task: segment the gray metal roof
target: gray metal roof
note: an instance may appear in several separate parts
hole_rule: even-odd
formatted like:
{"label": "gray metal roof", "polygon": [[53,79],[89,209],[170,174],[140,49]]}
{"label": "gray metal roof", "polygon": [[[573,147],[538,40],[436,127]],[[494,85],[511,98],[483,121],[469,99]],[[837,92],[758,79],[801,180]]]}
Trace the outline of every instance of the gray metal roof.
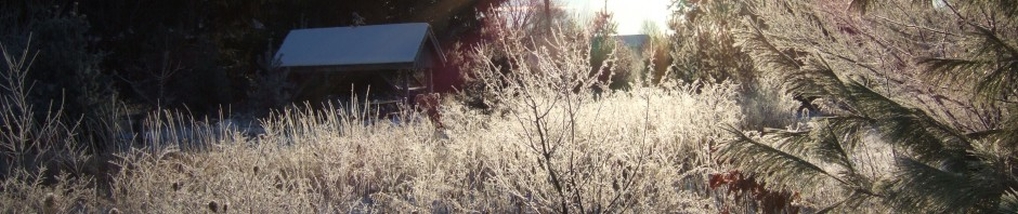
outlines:
{"label": "gray metal roof", "polygon": [[633,35],[624,35],[616,36],[623,44],[632,49],[638,51],[642,51],[650,41],[650,36],[645,34],[637,34]]}
{"label": "gray metal roof", "polygon": [[353,70],[392,69],[405,69],[431,67],[431,58],[445,59],[427,23],[404,23],[402,24],[371,25],[352,27],[341,27],[302,29],[290,31],[276,55],[281,62],[281,67],[304,67],[338,71]]}

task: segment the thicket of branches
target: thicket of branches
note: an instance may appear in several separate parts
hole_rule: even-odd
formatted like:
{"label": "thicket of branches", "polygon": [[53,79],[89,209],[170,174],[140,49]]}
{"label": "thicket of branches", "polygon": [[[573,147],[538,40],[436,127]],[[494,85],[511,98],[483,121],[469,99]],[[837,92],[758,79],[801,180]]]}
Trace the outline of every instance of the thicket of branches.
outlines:
{"label": "thicket of branches", "polygon": [[671,28],[674,32],[669,38],[671,66],[665,75],[667,79],[675,79],[690,83],[696,82],[717,83],[728,81],[739,83],[741,89],[740,108],[748,117],[740,126],[752,129],[759,129],[766,126],[773,127],[783,126],[792,123],[794,114],[790,113],[797,109],[790,96],[780,92],[778,85],[781,80],[773,76],[764,74],[755,66],[749,52],[742,49],[737,40],[738,31],[745,27],[740,20],[747,17],[750,21],[758,22],[753,14],[752,1],[733,0],[724,1],[674,1]]}

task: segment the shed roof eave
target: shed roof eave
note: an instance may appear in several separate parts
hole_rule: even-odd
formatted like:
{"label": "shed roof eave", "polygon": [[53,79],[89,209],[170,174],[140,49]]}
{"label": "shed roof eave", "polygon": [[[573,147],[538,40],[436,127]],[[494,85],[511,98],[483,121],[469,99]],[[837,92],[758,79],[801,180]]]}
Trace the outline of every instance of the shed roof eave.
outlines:
{"label": "shed roof eave", "polygon": [[392,63],[370,64],[339,65],[326,65],[304,66],[284,66],[281,68],[288,68],[293,71],[302,72],[347,72],[362,71],[385,70],[415,69],[418,69],[414,62],[402,62],[400,63]]}
{"label": "shed roof eave", "polygon": [[436,53],[436,54],[440,61],[440,63],[445,63],[446,61],[446,57],[439,43],[437,38],[434,34],[429,25],[427,32],[426,40],[431,42],[433,48]]}
{"label": "shed roof eave", "polygon": [[[354,27],[337,27],[298,29],[290,31],[276,54],[284,66],[318,66],[375,64],[413,62],[427,42],[438,43],[430,29],[430,25],[423,23],[409,23],[373,25]],[[437,54],[441,55],[440,49],[436,49]]]}

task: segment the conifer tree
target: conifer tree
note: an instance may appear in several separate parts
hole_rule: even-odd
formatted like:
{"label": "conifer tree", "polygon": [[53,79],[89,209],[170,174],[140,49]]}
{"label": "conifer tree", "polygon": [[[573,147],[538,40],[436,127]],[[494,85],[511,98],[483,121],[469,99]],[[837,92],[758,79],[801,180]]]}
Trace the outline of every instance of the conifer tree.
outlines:
{"label": "conifer tree", "polygon": [[[1018,102],[1018,44],[1014,0],[963,1],[875,1],[857,0],[840,4],[825,2],[785,2],[763,0],[754,4],[763,23],[745,21],[746,29],[740,33],[739,44],[750,53],[757,68],[765,74],[783,77],[786,93],[821,97],[826,115],[813,118],[806,128],[771,130],[758,134],[731,129],[735,137],[719,149],[721,160],[760,177],[771,187],[802,191],[806,195],[836,197],[812,199],[823,204],[822,212],[848,212],[861,207],[882,209],[902,213],[977,213],[998,212],[1013,213],[1018,211],[1016,166],[1018,158],[1015,136],[1018,119],[1012,115]],[[981,121],[995,121],[976,126],[964,121],[970,117],[988,118]],[[941,103],[927,104],[924,96]],[[847,10],[839,20],[837,10]],[[952,100],[958,104],[941,104]],[[998,112],[994,114],[981,114],[977,112]]]}

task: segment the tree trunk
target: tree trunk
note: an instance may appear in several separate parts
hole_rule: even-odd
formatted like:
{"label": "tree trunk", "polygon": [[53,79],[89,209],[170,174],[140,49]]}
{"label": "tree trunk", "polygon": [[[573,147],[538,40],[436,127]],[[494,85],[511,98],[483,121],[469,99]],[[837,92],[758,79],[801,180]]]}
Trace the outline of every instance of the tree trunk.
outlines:
{"label": "tree trunk", "polygon": [[545,19],[546,29],[549,34],[552,30],[552,23],[551,4],[550,0],[545,0]]}

